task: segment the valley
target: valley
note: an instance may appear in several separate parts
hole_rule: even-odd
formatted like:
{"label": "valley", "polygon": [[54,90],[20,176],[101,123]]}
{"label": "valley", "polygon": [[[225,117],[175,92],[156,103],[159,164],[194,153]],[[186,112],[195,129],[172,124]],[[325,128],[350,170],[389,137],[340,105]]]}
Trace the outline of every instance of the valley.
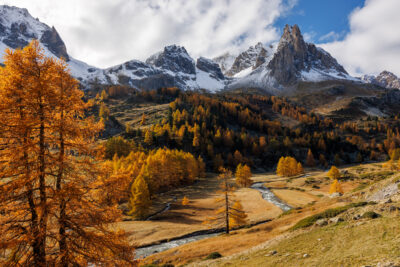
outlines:
{"label": "valley", "polygon": [[[127,58],[123,63],[104,68],[92,66],[71,56],[67,47],[57,30],[34,17],[24,8],[0,4],[0,266],[141,266],[145,267],[204,266],[362,266],[390,267],[400,266],[400,226],[400,78],[385,69],[369,74],[340,61],[328,52],[330,46],[321,42],[326,36],[314,40],[309,29],[287,24],[278,30],[273,26],[269,43],[256,41],[264,34],[240,35],[227,46],[213,39],[219,48],[212,59],[174,43],[176,32],[161,28],[172,37],[155,46],[159,51],[140,60]],[[191,48],[195,47],[204,52],[203,43],[197,46],[180,39]],[[161,8],[157,5],[149,5],[153,13]]]}

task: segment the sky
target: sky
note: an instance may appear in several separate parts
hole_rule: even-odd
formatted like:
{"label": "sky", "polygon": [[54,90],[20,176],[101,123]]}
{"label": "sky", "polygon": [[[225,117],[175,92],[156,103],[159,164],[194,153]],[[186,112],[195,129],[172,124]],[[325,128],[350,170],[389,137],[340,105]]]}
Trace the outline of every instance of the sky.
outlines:
{"label": "sky", "polygon": [[66,45],[68,53],[73,57],[98,67],[109,67],[133,59],[145,60],[150,55],[161,50],[167,45],[176,44],[184,46],[193,57],[203,56],[212,58],[226,52],[237,53],[259,42],[267,44],[279,41],[284,25],[298,24],[306,41],[315,43],[329,52],[353,75],[367,74],[376,74],[383,70],[389,70],[400,76],[400,35],[398,30],[400,26],[400,0],[245,0],[78,0],[0,0],[0,4],[6,4],[27,8],[31,14],[50,26],[55,26]]}

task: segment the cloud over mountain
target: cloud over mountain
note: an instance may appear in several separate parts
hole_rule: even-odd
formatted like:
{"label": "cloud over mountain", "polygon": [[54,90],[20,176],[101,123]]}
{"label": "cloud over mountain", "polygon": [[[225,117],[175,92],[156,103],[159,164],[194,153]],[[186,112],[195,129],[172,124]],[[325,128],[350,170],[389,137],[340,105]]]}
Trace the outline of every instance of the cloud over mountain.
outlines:
{"label": "cloud over mountain", "polygon": [[7,4],[27,8],[33,16],[50,25],[54,25],[65,41],[69,54],[76,58],[100,67],[107,67],[133,58],[144,59],[155,51],[161,50],[165,45],[176,44],[183,45],[196,57],[200,55],[211,57],[227,51],[240,51],[257,42],[270,42],[279,38],[279,32],[273,25],[276,19],[292,8],[296,4],[297,0],[223,0],[219,1],[205,0],[176,0],[172,1],[162,0],[134,0],[130,1],[120,0],[109,1],[105,0],[73,0],[63,1],[41,0],[0,0],[0,4]]}
{"label": "cloud over mountain", "polygon": [[396,0],[366,0],[364,7],[355,10],[349,15],[350,31],[342,41],[336,41],[320,45],[328,51],[342,63],[351,74],[373,73],[375,74],[385,69],[393,72],[398,76],[400,73],[400,35],[398,33],[400,22],[399,9],[400,11],[400,1]]}

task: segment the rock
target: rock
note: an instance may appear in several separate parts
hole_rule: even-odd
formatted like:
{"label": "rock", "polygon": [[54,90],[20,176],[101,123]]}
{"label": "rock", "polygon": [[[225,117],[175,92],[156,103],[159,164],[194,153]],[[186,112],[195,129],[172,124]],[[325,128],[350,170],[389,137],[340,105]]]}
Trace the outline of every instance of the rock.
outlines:
{"label": "rock", "polygon": [[282,36],[279,43],[277,51],[272,59],[268,64],[268,67],[271,71],[270,75],[280,84],[285,85],[293,85],[301,79],[301,72],[304,71],[308,72],[312,69],[324,70],[328,70],[336,72],[344,77],[348,74],[343,67],[328,53],[312,44],[307,43],[305,42],[298,26],[296,25],[292,26],[286,25]]}
{"label": "rock", "polygon": [[196,67],[199,69],[210,74],[213,78],[223,80],[224,78],[224,76],[218,64],[213,61],[209,59],[203,58],[205,57],[200,57],[198,60],[197,58]]}
{"label": "rock", "polygon": [[309,254],[305,253],[304,255],[303,253],[303,258],[305,258],[309,257]]}
{"label": "rock", "polygon": [[330,218],[329,221],[329,223],[336,224],[339,222],[345,221],[344,220],[344,219],[340,217],[333,217],[335,218]]}
{"label": "rock", "polygon": [[270,251],[267,255],[266,253],[266,256],[270,256],[278,254],[277,253],[277,251],[275,250]]}
{"label": "rock", "polygon": [[254,46],[249,47],[248,50],[245,51],[239,54],[235,59],[231,67],[225,74],[228,76],[233,76],[243,70],[250,68],[254,69],[266,62],[267,58],[269,55],[269,53],[263,45],[262,43],[258,43],[257,45],[253,47]]}
{"label": "rock", "polygon": [[341,196],[343,194],[341,194],[337,192],[337,193],[330,194],[329,197],[332,198],[336,198]]}
{"label": "rock", "polygon": [[189,74],[196,74],[194,60],[190,57],[185,48],[180,46],[175,45],[171,45],[165,47],[163,52],[157,54],[153,56],[146,60],[146,63],[165,69],[170,70],[174,72],[179,72]]}
{"label": "rock", "polygon": [[45,31],[40,39],[40,42],[44,44],[49,50],[59,58],[63,58],[67,61],[69,61],[69,57],[67,53],[66,47],[63,41],[54,27],[53,27],[49,30]]}
{"label": "rock", "polygon": [[316,221],[315,224],[319,226],[324,226],[328,224],[328,221],[325,219],[320,219]]}
{"label": "rock", "polygon": [[365,75],[360,78],[365,82],[377,85],[382,87],[389,88],[400,89],[400,78],[399,78],[394,74],[388,71],[383,71],[377,76],[369,75]]}
{"label": "rock", "polygon": [[316,240],[320,241],[323,239],[319,238]]}
{"label": "rock", "polygon": [[384,202],[385,204],[390,203],[392,203],[393,202],[391,198],[390,198],[385,201]]}
{"label": "rock", "polygon": [[393,206],[389,206],[388,210],[389,212],[393,212],[399,209],[397,208],[399,207]]}

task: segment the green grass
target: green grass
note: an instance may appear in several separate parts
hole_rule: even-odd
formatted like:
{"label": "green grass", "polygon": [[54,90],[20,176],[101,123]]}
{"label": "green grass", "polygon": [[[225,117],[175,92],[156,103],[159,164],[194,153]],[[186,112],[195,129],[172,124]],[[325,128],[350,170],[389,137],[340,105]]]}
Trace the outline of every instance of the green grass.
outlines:
{"label": "green grass", "polygon": [[301,220],[292,227],[291,230],[294,230],[308,227],[314,224],[317,220],[322,219],[327,219],[335,217],[351,208],[356,207],[364,206],[369,204],[366,202],[359,202],[357,203],[352,203],[348,205],[340,207],[328,209],[318,214],[313,215],[305,218]]}

